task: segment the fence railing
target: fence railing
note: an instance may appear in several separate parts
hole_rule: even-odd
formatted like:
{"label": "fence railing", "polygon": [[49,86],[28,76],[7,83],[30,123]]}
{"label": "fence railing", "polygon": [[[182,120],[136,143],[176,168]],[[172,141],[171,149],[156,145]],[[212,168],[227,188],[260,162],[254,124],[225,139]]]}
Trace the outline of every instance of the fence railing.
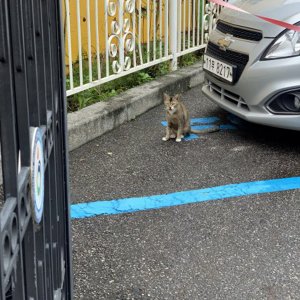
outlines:
{"label": "fence railing", "polygon": [[166,61],[170,61],[171,70],[176,70],[178,57],[196,51],[205,47],[207,42],[209,33],[215,25],[217,17],[220,11],[220,7],[205,0],[78,0],[74,1],[64,0],[65,8],[65,34],[67,81],[67,96],[83,91],[120,77]]}

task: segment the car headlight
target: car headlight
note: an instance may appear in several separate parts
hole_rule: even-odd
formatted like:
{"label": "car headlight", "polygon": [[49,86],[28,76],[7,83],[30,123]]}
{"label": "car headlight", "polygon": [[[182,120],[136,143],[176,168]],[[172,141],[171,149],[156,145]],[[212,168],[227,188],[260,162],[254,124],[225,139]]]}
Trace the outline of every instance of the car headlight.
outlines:
{"label": "car headlight", "polygon": [[271,59],[284,58],[296,56],[300,55],[300,32],[292,30],[285,30],[283,33],[278,36],[275,40],[269,47],[265,53],[262,59]]}

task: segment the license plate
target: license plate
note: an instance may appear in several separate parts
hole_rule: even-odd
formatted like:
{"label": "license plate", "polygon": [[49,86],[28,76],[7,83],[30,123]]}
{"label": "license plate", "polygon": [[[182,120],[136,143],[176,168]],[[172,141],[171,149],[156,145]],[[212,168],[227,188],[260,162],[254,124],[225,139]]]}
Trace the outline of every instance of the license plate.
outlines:
{"label": "license plate", "polygon": [[204,60],[203,69],[204,69],[226,80],[226,81],[233,82],[233,66],[225,63],[219,60],[207,55],[204,55]]}

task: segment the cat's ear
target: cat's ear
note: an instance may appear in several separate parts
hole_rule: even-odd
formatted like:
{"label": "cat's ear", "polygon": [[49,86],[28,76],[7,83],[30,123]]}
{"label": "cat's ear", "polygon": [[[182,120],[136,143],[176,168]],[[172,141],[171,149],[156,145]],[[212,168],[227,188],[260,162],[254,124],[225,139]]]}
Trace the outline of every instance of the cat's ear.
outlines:
{"label": "cat's ear", "polygon": [[164,103],[166,103],[170,101],[170,96],[168,94],[164,93],[163,95]]}
{"label": "cat's ear", "polygon": [[176,94],[173,98],[173,99],[178,100],[180,100],[181,94]]}

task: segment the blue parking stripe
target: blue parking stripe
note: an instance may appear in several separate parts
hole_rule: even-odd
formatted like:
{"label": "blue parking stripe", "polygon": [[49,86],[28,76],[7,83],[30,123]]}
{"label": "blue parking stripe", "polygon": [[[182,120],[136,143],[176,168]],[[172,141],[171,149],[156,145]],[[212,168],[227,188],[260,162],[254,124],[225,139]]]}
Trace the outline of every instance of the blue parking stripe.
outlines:
{"label": "blue parking stripe", "polygon": [[205,130],[210,128],[214,128],[216,126],[214,125],[196,125],[194,126],[195,125],[191,126],[192,129],[197,130]]}
{"label": "blue parking stripe", "polygon": [[199,138],[200,137],[196,134],[190,133],[192,134],[187,135],[182,139],[185,141],[189,141],[194,140]]}
{"label": "blue parking stripe", "polygon": [[[207,118],[199,118],[193,119],[191,120],[192,128],[192,129],[197,130],[203,130],[214,127],[214,125],[210,125],[213,123],[219,120],[219,118],[215,117],[209,117]],[[220,129],[221,131],[232,130],[236,130],[237,128],[235,125],[231,124],[222,124],[220,125]],[[197,134],[191,133],[193,134],[188,135],[183,138],[183,141],[189,141],[197,139],[201,136],[198,135],[202,133]],[[166,121],[162,121],[161,123],[163,126],[167,126],[167,122]],[[209,123],[205,125],[198,125],[203,123]]]}
{"label": "blue parking stripe", "polygon": [[196,118],[192,118],[191,121],[191,123],[192,125],[197,124],[208,124],[215,123],[221,120],[217,117],[213,116],[211,117]]}
{"label": "blue parking stripe", "polygon": [[73,204],[71,207],[71,218],[83,218],[92,217],[100,215],[110,215],[134,212],[188,204],[214,200],[219,200],[227,198],[246,196],[257,194],[277,192],[300,188],[300,177],[292,177],[290,178],[275,179],[226,185],[209,188],[179,192],[168,194],[140,197],[128,198],[106,201],[98,201],[85,203]]}
{"label": "blue parking stripe", "polygon": [[[191,125],[206,124],[212,124],[217,122],[221,120],[217,117],[213,116],[211,117],[196,118],[192,118],[191,121]],[[162,121],[161,123],[163,126],[167,126],[167,122],[166,121]]]}

